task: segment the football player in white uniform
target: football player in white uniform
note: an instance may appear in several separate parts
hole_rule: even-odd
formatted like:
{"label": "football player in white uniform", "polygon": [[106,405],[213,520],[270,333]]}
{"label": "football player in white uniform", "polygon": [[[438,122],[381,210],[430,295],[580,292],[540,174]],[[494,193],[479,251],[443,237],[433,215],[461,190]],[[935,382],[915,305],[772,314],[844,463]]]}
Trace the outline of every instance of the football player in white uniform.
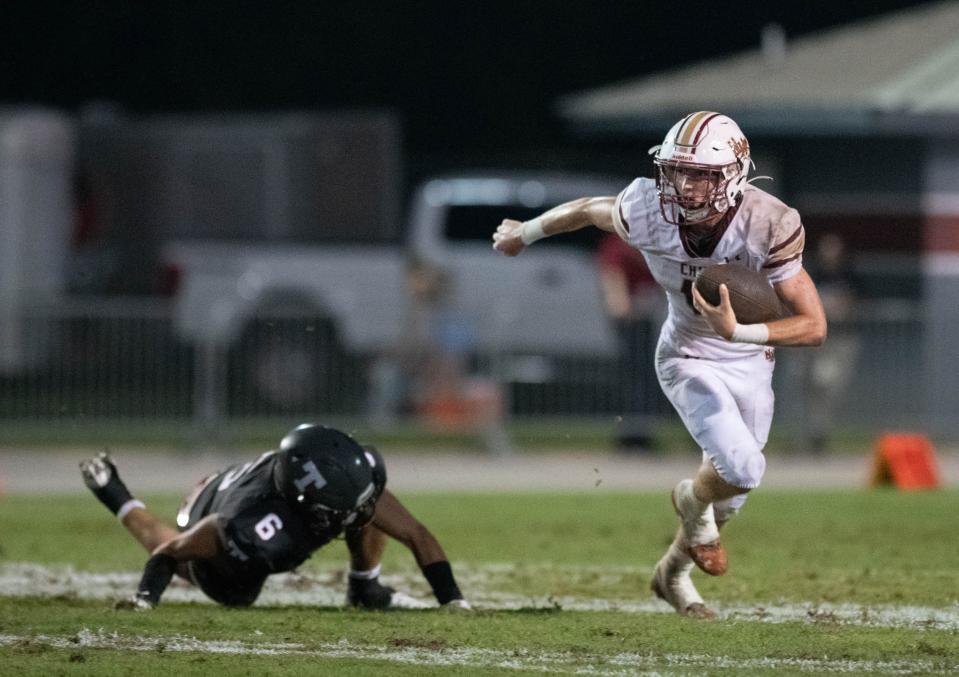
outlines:
{"label": "football player in white uniform", "polygon": [[[657,282],[666,292],[669,310],[660,335],[655,359],[659,383],[703,452],[703,463],[694,478],[681,480],[672,491],[672,502],[681,522],[675,539],[656,567],[651,588],[683,615],[708,618],[716,616],[704,603],[689,575],[694,564],[711,576],[726,572],[727,559],[718,531],[742,506],[749,491],[759,485],[765,469],[764,449],[773,415],[772,378],[775,346],[818,346],[826,337],[827,323],[816,287],[802,266],[804,230],[797,212],[746,180],[751,164],[748,141],[732,118],[704,110],[686,116],[669,130],[662,145],[653,148],[655,179],[637,178],[616,197],[586,197],[557,206],[527,222],[505,219],[492,236],[494,250],[513,257],[537,240],[592,225],[616,234],[643,253]],[[720,305],[709,305],[692,285],[697,272],[705,266],[721,262],[736,263],[764,273],[792,314],[784,319],[749,325],[738,324],[725,284],[720,288]]]}

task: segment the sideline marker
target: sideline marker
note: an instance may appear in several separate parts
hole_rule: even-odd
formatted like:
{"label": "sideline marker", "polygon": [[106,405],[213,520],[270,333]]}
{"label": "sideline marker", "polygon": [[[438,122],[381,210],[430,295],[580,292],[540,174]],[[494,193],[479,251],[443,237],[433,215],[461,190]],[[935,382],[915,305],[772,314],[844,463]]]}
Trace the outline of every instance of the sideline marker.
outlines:
{"label": "sideline marker", "polygon": [[874,452],[870,482],[872,486],[894,484],[898,489],[908,490],[937,488],[940,484],[940,480],[934,446],[926,435],[914,433],[887,433],[877,439]]}

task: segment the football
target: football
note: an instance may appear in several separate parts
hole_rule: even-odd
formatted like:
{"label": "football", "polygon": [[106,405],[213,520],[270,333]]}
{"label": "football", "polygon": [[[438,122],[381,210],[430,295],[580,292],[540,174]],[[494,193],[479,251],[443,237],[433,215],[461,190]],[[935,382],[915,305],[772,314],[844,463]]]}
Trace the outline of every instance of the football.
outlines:
{"label": "football", "polygon": [[719,286],[726,283],[729,292],[730,300],[738,322],[742,324],[750,324],[766,322],[787,316],[788,312],[764,274],[736,264],[716,264],[703,268],[698,274],[694,283],[696,288],[707,302],[717,306],[720,301]]}

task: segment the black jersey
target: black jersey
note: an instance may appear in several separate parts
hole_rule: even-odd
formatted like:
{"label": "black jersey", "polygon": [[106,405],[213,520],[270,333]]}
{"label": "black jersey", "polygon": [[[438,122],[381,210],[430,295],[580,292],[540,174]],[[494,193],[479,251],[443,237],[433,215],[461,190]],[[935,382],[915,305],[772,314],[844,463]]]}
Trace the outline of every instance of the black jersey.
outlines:
{"label": "black jersey", "polygon": [[275,452],[267,452],[254,461],[229,467],[212,478],[200,493],[190,511],[187,528],[206,516],[214,513],[219,516],[218,524],[225,551],[213,564],[219,572],[237,579],[259,580],[270,574],[294,569],[311,556],[314,551],[337,536],[338,532],[319,534],[310,529],[302,515],[293,509],[274,486],[273,471],[276,460]]}

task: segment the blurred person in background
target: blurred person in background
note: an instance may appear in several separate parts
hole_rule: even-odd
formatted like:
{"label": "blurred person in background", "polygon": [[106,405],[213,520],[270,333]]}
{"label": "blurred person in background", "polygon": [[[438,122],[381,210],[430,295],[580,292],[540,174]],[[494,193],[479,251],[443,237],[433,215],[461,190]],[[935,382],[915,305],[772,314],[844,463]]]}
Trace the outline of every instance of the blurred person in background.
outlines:
{"label": "blurred person in background", "polygon": [[[557,206],[526,223],[505,219],[493,234],[493,249],[507,256],[516,256],[537,240],[593,225],[620,238],[642,252],[658,284],[667,292],[668,314],[661,331],[655,358],[659,383],[703,453],[703,462],[694,478],[681,480],[672,491],[672,504],[681,522],[676,537],[655,567],[651,589],[683,616],[714,618],[689,576],[694,565],[709,575],[723,575],[728,568],[727,554],[720,540],[720,528],[742,508],[749,492],[760,484],[765,468],[764,448],[772,421],[774,346],[818,346],[826,339],[827,322],[815,284],[803,267],[804,230],[798,212],[747,181],[751,163],[748,140],[733,120],[716,112],[702,111],[685,116],[670,129],[661,145],[651,149],[655,178],[637,178],[616,197],[586,197]],[[720,305],[708,304],[692,285],[698,272],[707,265],[726,262],[764,272],[792,315],[775,321],[745,325],[738,323],[725,285],[720,286]]]}
{"label": "blurred person in background", "polygon": [[661,296],[656,288],[656,283],[640,251],[628,245],[623,239],[609,232],[601,239],[597,252],[597,261],[606,310],[616,330],[620,355],[620,381],[622,388],[622,422],[617,435],[617,443],[624,450],[648,450],[652,443],[652,422],[657,394],[653,385],[655,378],[652,357],[655,345],[652,340],[654,316],[659,308]]}
{"label": "blurred person in background", "polygon": [[367,416],[371,425],[382,428],[394,424],[402,417],[412,417],[440,430],[462,430],[479,432],[487,449],[498,454],[510,453],[510,444],[503,422],[503,400],[499,386],[489,378],[471,372],[470,359],[475,346],[475,335],[469,321],[451,307],[449,301],[452,290],[448,272],[419,258],[409,261],[406,277],[409,302],[408,311],[397,342],[374,360],[369,373],[369,393],[367,403]]}
{"label": "blurred person in background", "polygon": [[367,414],[370,424],[379,428],[394,424],[400,416],[407,416],[415,412],[428,398],[432,380],[438,377],[442,385],[455,377],[458,361],[445,358],[441,342],[441,326],[444,302],[449,282],[445,272],[420,259],[413,259],[408,262],[405,279],[408,298],[407,312],[397,342],[374,360],[369,373],[369,393],[367,403]]}
{"label": "blurred person in background", "polygon": [[856,297],[853,273],[842,236],[835,233],[827,233],[818,238],[809,267],[815,278],[826,315],[830,323],[829,341],[818,351],[803,351],[797,355],[802,369],[802,389],[806,419],[804,427],[808,448],[814,453],[822,453],[828,450],[829,438],[836,424],[837,416],[855,370],[860,347],[860,339],[853,323]]}
{"label": "blurred person in background", "polygon": [[409,547],[441,606],[470,609],[458,587],[443,549],[426,527],[416,520],[386,487],[386,467],[380,454],[372,446],[362,446],[340,430],[306,423],[289,432],[275,449],[248,463],[232,466],[203,479],[184,500],[176,519],[179,530],[162,522],[134,498],[120,477],[113,462],[105,453],[80,463],[84,483],[150,554],[136,593],[124,606],[140,609],[154,609],[175,574],[200,588],[209,598],[225,606],[238,607],[253,605],[269,575],[296,569],[320,547],[343,535],[350,553],[347,603],[372,610],[411,605],[415,600],[379,583],[380,563],[388,535]]}

